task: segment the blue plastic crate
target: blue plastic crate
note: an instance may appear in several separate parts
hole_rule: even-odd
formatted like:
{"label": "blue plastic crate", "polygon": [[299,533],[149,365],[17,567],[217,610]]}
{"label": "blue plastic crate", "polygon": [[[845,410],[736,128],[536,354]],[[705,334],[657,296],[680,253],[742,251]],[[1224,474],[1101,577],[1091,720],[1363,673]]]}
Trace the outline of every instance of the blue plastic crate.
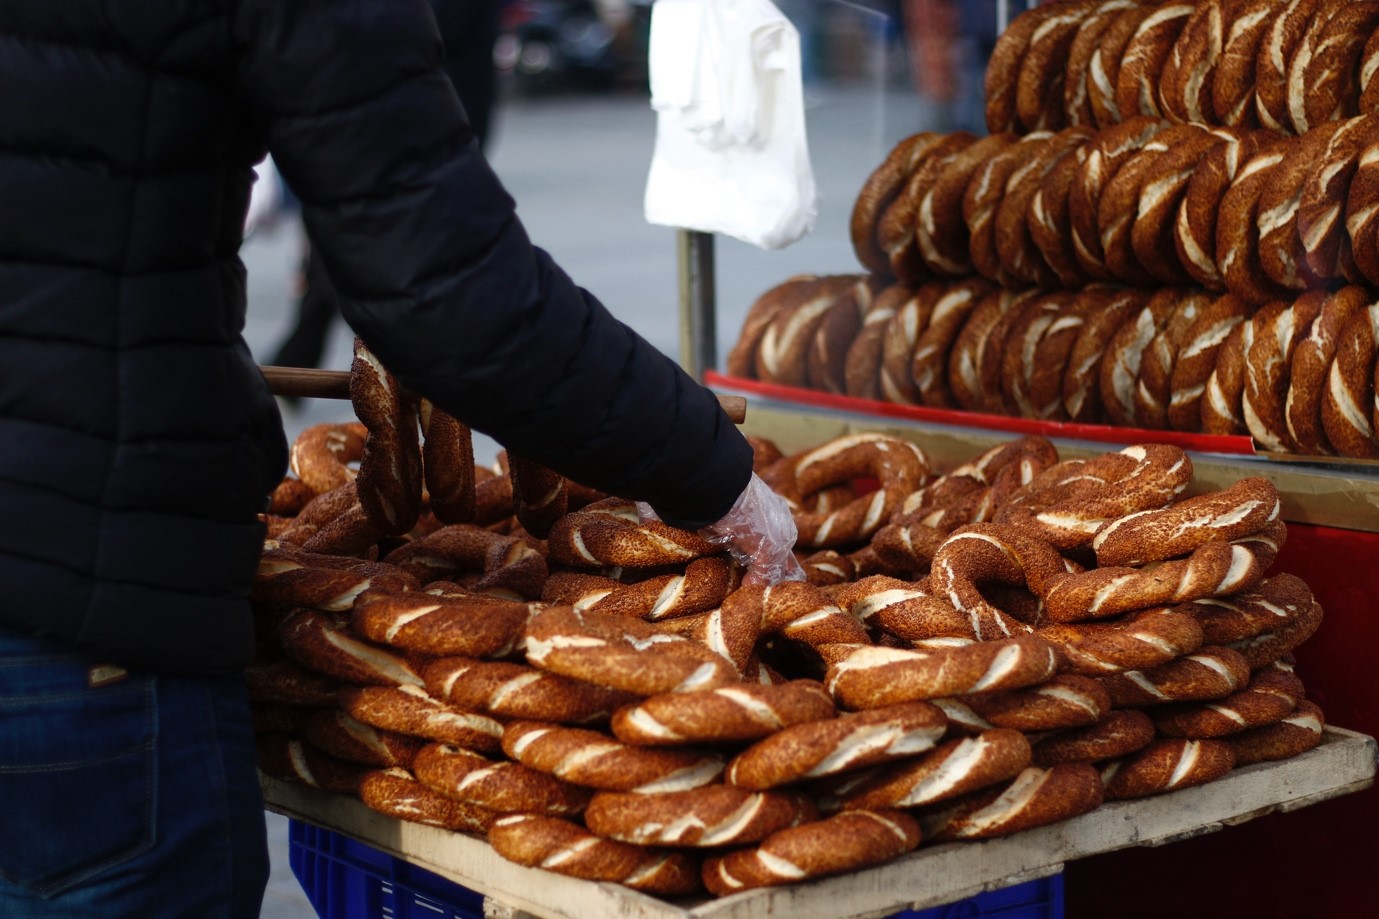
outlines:
{"label": "blue plastic crate", "polygon": [[[290,866],[321,919],[483,919],[483,896],[435,874],[326,829],[294,820],[289,822]],[[893,919],[1063,919],[1063,881],[1062,874],[989,892],[959,902],[923,910],[910,910],[895,914]]]}

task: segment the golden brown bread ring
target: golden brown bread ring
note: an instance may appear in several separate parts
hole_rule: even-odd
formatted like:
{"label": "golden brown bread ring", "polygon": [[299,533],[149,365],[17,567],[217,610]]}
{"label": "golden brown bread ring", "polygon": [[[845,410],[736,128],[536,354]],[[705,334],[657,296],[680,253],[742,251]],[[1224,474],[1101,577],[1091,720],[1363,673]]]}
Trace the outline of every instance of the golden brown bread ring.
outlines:
{"label": "golden brown bread ring", "polygon": [[1215,365],[1208,379],[1201,402],[1201,429],[1204,433],[1230,435],[1248,433],[1242,417],[1242,402],[1245,383],[1245,356],[1254,340],[1254,324],[1247,317],[1228,332],[1217,353]]}
{"label": "golden brown bread ring", "polygon": [[369,767],[341,760],[317,749],[311,744],[301,739],[282,734],[260,734],[255,737],[256,764],[259,770],[266,775],[276,779],[343,794],[356,794],[364,776],[370,771]]}
{"label": "golden brown bread ring", "polygon": [[1281,507],[1278,490],[1270,480],[1260,477],[1246,477],[1223,489],[1187,498],[1167,508],[1147,511],[1113,521],[1099,531],[1091,543],[1099,566],[1140,566],[1186,554],[1208,542],[1220,540],[1232,541],[1256,532],[1279,519]]}
{"label": "golden brown bread ring", "polygon": [[806,274],[791,277],[759,295],[748,308],[739,337],[725,359],[725,369],[730,375],[746,378],[758,378],[757,366],[758,352],[762,337],[780,313],[792,309],[798,303],[797,294],[817,279],[817,275]]}
{"label": "golden brown bread ring", "polygon": [[1182,343],[1172,369],[1168,414],[1169,426],[1176,430],[1195,432],[1202,430],[1202,405],[1210,378],[1217,365],[1217,358],[1232,330],[1249,316],[1252,310],[1235,295],[1227,293],[1216,297],[1182,334]]}
{"label": "golden brown bread ring", "polygon": [[1169,425],[1168,411],[1171,402],[1173,374],[1180,354],[1186,343],[1186,336],[1195,322],[1212,304],[1215,298],[1204,291],[1186,288],[1181,290],[1165,322],[1151,339],[1142,353],[1132,399],[1135,424],[1143,428],[1166,429]]}
{"label": "golden brown bread ring", "polygon": [[1251,591],[1227,597],[1201,599],[1175,609],[1192,616],[1201,626],[1206,643],[1216,645],[1225,645],[1263,634],[1279,631],[1310,609],[1315,601],[1308,585],[1295,575],[1282,573],[1263,581]]}
{"label": "golden brown bread ring", "polygon": [[398,819],[459,832],[483,834],[498,815],[493,811],[437,793],[418,782],[410,772],[399,767],[367,772],[358,783],[358,795],[365,805],[376,812]]}
{"label": "golden brown bread ring", "polygon": [[621,499],[611,498],[588,505],[579,511],[567,514],[553,526],[547,540],[550,557],[563,564],[583,568],[609,566],[644,568],[670,564],[682,564],[702,556],[716,554],[717,548],[698,535],[657,521],[640,522],[635,504]]}
{"label": "golden brown bread ring", "polygon": [[1224,699],[1248,684],[1251,668],[1243,655],[1229,648],[1207,646],[1166,664],[1140,671],[1130,671],[1096,677],[1107,690],[1116,707],[1142,707],[1167,703]]}
{"label": "golden brown bread ring", "polygon": [[559,572],[548,579],[542,598],[544,602],[567,605],[600,614],[658,621],[706,612],[719,606],[728,595],[732,585],[732,572],[725,558],[698,558],[688,564],[683,573],[660,575],[630,584],[602,577],[574,572]]}
{"label": "golden brown bread ring", "polygon": [[789,726],[756,742],[731,760],[724,774],[726,783],[740,787],[762,790],[856,770],[899,759],[909,758],[931,750],[947,728],[942,710],[925,702],[914,702],[864,712],[846,713],[834,718]]}
{"label": "golden brown bread ring", "polygon": [[623,743],[602,732],[531,721],[518,721],[507,724],[502,736],[503,749],[513,760],[571,783],[596,789],[648,794],[696,788],[719,780],[724,768],[723,758],[716,753],[686,748],[651,748]]}
{"label": "golden brown bread ring", "polygon": [[1272,178],[1260,195],[1257,220],[1260,265],[1271,281],[1288,290],[1295,291],[1328,285],[1331,280],[1330,275],[1315,277],[1308,271],[1305,245],[1299,221],[1300,205],[1304,187],[1325,155],[1331,140],[1343,126],[1343,121],[1317,127],[1298,138],[1292,156],[1272,171]]}
{"label": "golden brown bread ring", "polygon": [[1310,123],[1307,116],[1308,108],[1305,96],[1307,88],[1306,75],[1339,8],[1331,5],[1320,4],[1304,30],[1288,61],[1287,74],[1287,122],[1283,128],[1299,135],[1305,135],[1312,128],[1318,127],[1318,123]]}
{"label": "golden brown bread ring", "polygon": [[1121,800],[1148,796],[1205,784],[1223,776],[1235,767],[1236,761],[1232,746],[1223,740],[1199,740],[1161,739],[1124,758],[1110,762],[1102,768],[1101,777],[1105,787],[1105,797],[1109,800]]}
{"label": "golden brown bread ring", "polygon": [[1355,311],[1342,328],[1336,352],[1327,373],[1325,393],[1321,405],[1322,423],[1327,439],[1340,455],[1361,458],[1379,458],[1379,443],[1376,439],[1372,412],[1375,400],[1375,344],[1379,337],[1379,302]]}
{"label": "golden brown bread ring", "polygon": [[1096,126],[1096,118],[1091,105],[1089,90],[1091,60],[1105,32],[1119,12],[1138,6],[1137,0],[1104,0],[1094,7],[1081,22],[1067,53],[1063,89],[1063,110],[1066,123],[1071,126],[1078,125]]}
{"label": "golden brown bread ring", "polygon": [[360,596],[353,607],[351,625],[358,634],[374,642],[429,656],[507,657],[517,646],[533,610],[527,603],[483,596],[449,597],[414,591],[405,592],[374,590]]}
{"label": "golden brown bread ring", "polygon": [[1147,295],[1137,290],[1095,286],[1084,289],[1078,297],[1091,305],[1068,353],[1062,385],[1063,408],[1070,420],[1085,423],[1098,423],[1104,418],[1105,411],[1100,390],[1100,380],[1102,360],[1114,337],[1123,324],[1142,309]]}
{"label": "golden brown bread ring", "polygon": [[1185,180],[1183,163],[1179,162],[1183,150],[1197,153],[1209,146],[1210,136],[1201,126],[1177,124],[1168,126],[1126,157],[1122,165],[1103,187],[1096,203],[1096,224],[1101,257],[1112,277],[1123,282],[1140,286],[1151,286],[1155,280],[1136,257],[1132,241],[1134,226],[1141,207],[1141,197],[1148,185],[1150,190],[1145,196],[1147,200],[1153,196],[1153,188],[1162,180],[1167,180],[1170,186]]}
{"label": "golden brown bread ring", "polygon": [[877,232],[883,215],[901,193],[916,163],[941,136],[933,132],[920,132],[904,138],[891,149],[885,159],[866,179],[854,203],[849,225],[850,235],[854,251],[859,261],[870,274],[889,278],[891,268],[887,254],[878,241]]}
{"label": "golden brown bread ring", "polygon": [[835,550],[821,550],[798,558],[806,577],[805,582],[811,585],[824,588],[847,584],[857,579],[856,567],[851,559]]}
{"label": "golden brown bread ring", "polygon": [[1192,280],[1213,291],[1223,291],[1227,288],[1217,263],[1217,222],[1223,199],[1244,164],[1272,137],[1266,132],[1223,128],[1213,132],[1220,140],[1203,154],[1185,188],[1173,225],[1174,248],[1180,264]]}
{"label": "golden brown bread ring", "polygon": [[1193,3],[1168,3],[1156,7],[1141,21],[1125,46],[1117,74],[1115,95],[1117,108],[1123,119],[1136,114],[1152,117],[1163,117],[1159,101],[1159,80],[1171,55],[1176,41],[1193,14]]}
{"label": "golden brown bread ring", "polygon": [[914,288],[896,284],[887,287],[876,296],[844,358],[844,390],[847,395],[874,400],[882,398],[880,383],[883,350],[887,343],[890,323],[898,307],[914,296]]}
{"label": "golden brown bread ring", "polygon": [[1223,143],[1234,142],[1233,131],[1218,129],[1202,132],[1181,144],[1173,146],[1155,159],[1153,168],[1140,186],[1133,223],[1130,230],[1130,244],[1135,260],[1151,278],[1166,284],[1188,284],[1193,280],[1180,260],[1175,239],[1177,218],[1180,214],[1187,187],[1201,162],[1213,148]]}
{"label": "golden brown bread ring", "polygon": [[889,259],[890,274],[902,283],[919,283],[929,274],[916,237],[920,206],[925,195],[950,161],[976,141],[975,136],[967,132],[943,134],[913,165],[902,192],[883,213],[877,228],[877,241]]}
{"label": "golden brown bread ring", "polygon": [[290,522],[288,528],[276,537],[278,543],[300,546],[327,524],[347,511],[358,506],[356,483],[350,482],[331,491],[315,496],[307,502]]}
{"label": "golden brown bread ring", "polygon": [[1086,275],[1095,279],[1110,280],[1112,275],[1105,261],[1098,222],[1098,210],[1103,191],[1126,161],[1169,125],[1166,121],[1137,116],[1123,123],[1101,130],[1094,141],[1088,145],[1086,157],[1069,187],[1069,216],[1073,249],[1079,264]]}
{"label": "golden brown bread ring", "polygon": [[827,793],[820,798],[824,809],[863,810],[879,808],[923,806],[951,799],[1011,778],[1029,765],[1031,753],[1030,741],[1016,730],[997,728],[968,737],[955,738],[912,760],[881,766],[827,784]]}
{"label": "golden brown bread ring", "polygon": [[755,367],[758,378],[764,381],[803,387],[807,382],[809,350],[820,327],[831,309],[841,300],[847,298],[858,279],[858,275],[829,275],[814,279],[792,292],[795,302],[788,308],[778,311],[761,336]]}
{"label": "golden brown bread ring", "polygon": [[1379,283],[1379,236],[1379,140],[1373,140],[1360,152],[1346,199],[1345,212],[1345,225],[1356,267],[1371,284]]}
{"label": "golden brown bread ring", "polygon": [[1038,249],[1042,259],[1063,288],[1080,288],[1088,280],[1076,257],[1071,232],[1069,209],[1069,197],[1072,184],[1084,164],[1088,151],[1088,144],[1084,143],[1057,159],[1044,174],[1028,208],[1027,219],[1029,238]]}
{"label": "golden brown bread ring", "polygon": [[1035,149],[1007,178],[1005,189],[994,218],[994,245],[1003,285],[1011,287],[1035,286],[1049,288],[1057,285],[1058,277],[1044,259],[1031,234],[1029,223],[1035,197],[1041,189],[1045,176],[1060,160],[1083,147],[1095,135],[1090,127],[1080,126],[1061,130]]}
{"label": "golden brown bread ring", "polygon": [[358,721],[388,731],[455,745],[484,753],[498,752],[503,726],[492,718],[474,712],[460,710],[429,695],[423,687],[405,684],[397,687],[344,687],[340,693],[340,707]]}
{"label": "golden brown bread ring", "polygon": [[1056,667],[1056,652],[1050,644],[1032,635],[1022,635],[1015,638],[959,644],[932,651],[917,651],[869,646],[825,646],[824,656],[829,665],[826,680],[829,692],[845,706],[852,709],[878,708],[905,702],[1017,688],[1042,682],[1052,676]]}
{"label": "golden brown bread ring", "polygon": [[[356,472],[349,464],[358,462],[363,455],[368,431],[363,424],[356,422],[319,424],[308,427],[294,440],[289,457],[289,467],[299,480],[316,495],[332,491],[354,480]],[[274,513],[285,514],[287,510],[270,508]]]}
{"label": "golden brown bread ring", "polygon": [[1133,709],[1112,710],[1100,721],[1090,726],[1062,731],[1041,738],[1032,745],[1032,764],[1046,768],[1065,763],[1095,763],[1127,756],[1147,746],[1155,737],[1154,722],[1144,712]]}
{"label": "golden brown bread ring", "polygon": [[962,217],[963,198],[971,178],[987,159],[1011,144],[1016,139],[1013,134],[997,133],[980,138],[943,160],[921,194],[916,215],[915,241],[925,265],[934,274],[959,277],[972,273],[968,228]]}
{"label": "golden brown bread ring", "polygon": [[1281,138],[1261,150],[1240,167],[1235,179],[1222,197],[1216,227],[1215,255],[1218,269],[1227,289],[1251,304],[1262,304],[1272,300],[1291,299],[1292,293],[1268,277],[1260,264],[1259,234],[1260,199],[1269,184],[1279,178],[1283,165],[1294,153],[1298,142],[1297,138]]}
{"label": "golden brown bread ring", "polygon": [[270,501],[267,513],[274,516],[295,517],[317,494],[313,489],[300,479],[284,478],[274,489],[270,496]]}
{"label": "golden brown bread ring", "polygon": [[1008,784],[981,790],[951,804],[920,815],[920,823],[927,838],[937,841],[994,838],[1073,818],[1094,810],[1103,802],[1102,784],[1096,769],[1089,764],[1071,763],[1045,768],[1031,766],[1025,769]]}
{"label": "golden brown bread ring", "polygon": [[878,282],[869,277],[860,277],[840,295],[834,304],[826,313],[816,332],[806,355],[806,382],[809,388],[837,394],[845,393],[846,386],[846,361],[848,352],[872,306]]}
{"label": "golden brown bread ring", "polygon": [[1360,113],[1365,114],[1379,112],[1379,84],[1374,81],[1375,74],[1379,72],[1379,31],[1366,41],[1357,65],[1359,91],[1358,108]]}
{"label": "golden brown bread ring", "polygon": [[635,620],[576,611],[565,607],[553,607],[536,615],[527,625],[527,656],[532,665],[573,679],[645,696],[678,690],[705,688],[737,682],[739,676],[730,662],[697,641],[669,633]]}
{"label": "golden brown bread ring", "polygon": [[932,594],[926,580],[922,582],[904,581],[884,575],[871,575],[857,582],[848,592],[841,594],[839,602],[848,605],[856,616],[884,634],[894,635],[907,643],[945,637],[975,638],[971,619],[953,608],[952,604]]}
{"label": "golden brown bread ring", "polygon": [[1036,634],[1057,646],[1061,657],[1061,670],[1092,676],[1113,672],[1150,669],[1197,650],[1203,644],[1203,630],[1192,615],[1165,609],[1149,609],[1127,615],[1122,619],[1102,623],[1066,624],[1046,624],[1037,629]]}
{"label": "golden brown bread ring", "polygon": [[910,372],[920,402],[929,407],[949,408],[954,406],[954,400],[948,389],[947,368],[953,344],[978,302],[993,289],[985,279],[973,278],[950,285],[934,302],[928,322],[916,340],[910,365]]}
{"label": "golden brown bread ring", "polygon": [[1304,275],[1310,286],[1320,286],[1336,278],[1360,279],[1344,220],[1347,197],[1363,151],[1379,134],[1379,119],[1371,115],[1349,119],[1336,127],[1317,162],[1312,164],[1303,185],[1297,213],[1297,226],[1303,249]]}
{"label": "golden brown bread ring", "polygon": [[859,497],[841,508],[824,512],[794,511],[799,546],[825,548],[853,544],[866,540],[889,519],[907,496],[922,484],[929,472],[928,459],[919,448],[908,441],[882,434],[856,434],[835,439],[792,458],[795,495],[786,494],[787,499],[808,496],[828,486],[848,482],[861,477],[871,477],[880,484],[876,491]]}
{"label": "golden brown bread ring", "polygon": [[418,781],[435,792],[499,813],[579,814],[592,797],[590,790],[576,786],[515,762],[491,759],[456,746],[436,743],[423,746],[414,759],[412,771]]}
{"label": "golden brown bread ring", "polygon": [[988,730],[994,727],[1007,728],[1028,732],[1036,732],[1086,726],[1101,720],[1111,710],[1111,701],[1105,689],[1091,678],[1074,674],[1058,674],[1043,683],[1028,688],[935,700],[934,704],[947,716],[950,726],[957,729],[970,727],[977,731]]}
{"label": "golden brown bread ring", "polygon": [[755,610],[761,635],[777,636],[814,647],[834,643],[861,643],[867,641],[867,632],[861,622],[835,604],[825,592],[808,583],[787,581],[764,587],[743,587],[733,593],[725,603],[742,603]]}
{"label": "golden brown bread ring", "polygon": [[427,662],[422,669],[426,689],[435,698],[464,711],[486,713],[497,717],[546,721],[553,723],[586,724],[606,720],[616,708],[636,698],[630,694],[589,684],[513,662],[482,661],[458,657],[446,657]]}
{"label": "golden brown bread ring", "polygon": [[993,154],[974,171],[964,193],[962,211],[969,237],[969,248],[973,267],[977,273],[1005,286],[1014,287],[1003,272],[1003,266],[996,247],[998,210],[1008,190],[1008,181],[1036,157],[1041,149],[1053,139],[1053,133],[1040,131],[1027,134]]}
{"label": "golden brown bread ring", "polygon": [[1179,33],[1158,77],[1160,107],[1164,117],[1177,123],[1215,124],[1216,120],[1211,104],[1211,89],[1213,78],[1224,44],[1227,12],[1234,4],[1225,0],[1207,0],[1198,3]]}
{"label": "golden brown bread ring", "polygon": [[1220,58],[1210,86],[1212,110],[1217,124],[1246,128],[1258,127],[1255,74],[1260,45],[1279,6],[1279,0],[1238,0],[1233,5],[1224,35]]}
{"label": "golden brown bread ring", "polygon": [[356,479],[359,500],[369,521],[381,534],[396,535],[404,534],[415,525],[420,513],[423,474],[416,405],[402,394],[400,385],[361,339],[355,338],[349,385],[351,402],[356,414],[369,431]]}
{"label": "golden brown bread ring", "polygon": [[1101,362],[1098,389],[1105,414],[1111,423],[1122,426],[1136,426],[1140,421],[1136,413],[1136,394],[1145,354],[1154,340],[1167,325],[1187,293],[1182,289],[1164,288],[1153,293],[1144,303],[1138,312],[1122,323],[1107,345]]}
{"label": "golden brown bread ring", "polygon": [[[952,345],[948,368],[948,386],[956,405],[967,411],[1001,412],[1000,361],[1005,336],[1010,323],[1001,321],[1016,312],[1019,304],[1035,292],[1031,291],[1020,294],[1000,288],[985,295],[974,307]],[[990,364],[989,382],[984,378],[983,369]]]}
{"label": "golden brown bread ring", "polygon": [[743,683],[710,689],[675,692],[653,696],[617,710],[610,726],[616,737],[626,743],[653,746],[754,741],[792,725],[834,718],[837,713],[835,707],[822,685],[812,680],[793,680],[783,684],[766,685]]}
{"label": "golden brown bread ring", "polygon": [[349,610],[358,596],[370,588],[400,591],[415,589],[420,585],[413,576],[393,565],[305,551],[288,544],[268,549],[261,555],[251,588],[251,599],[256,603],[280,606],[307,607],[336,612]]}
{"label": "golden brown bread ring", "polygon": [[355,637],[343,621],[313,610],[299,609],[285,620],[280,631],[280,639],[283,649],[289,657],[307,668],[345,682],[361,685],[382,685],[423,684],[423,679],[403,656]]}
{"label": "golden brown bread ring", "polygon": [[1035,7],[1024,11],[1010,21],[1006,29],[998,35],[989,58],[984,76],[983,97],[985,101],[985,120],[988,133],[1017,132],[1020,128],[1018,117],[1018,91],[1022,62],[1028,50],[1030,40],[1038,27],[1050,13],[1049,7]]}
{"label": "golden brown bread ring", "polygon": [[470,429],[448,413],[436,407],[429,400],[421,399],[418,410],[423,440],[422,445],[423,475],[431,511],[442,523],[468,523],[474,520],[476,507],[474,454]]}
{"label": "golden brown bread ring", "polygon": [[554,522],[567,512],[569,505],[568,487],[565,478],[552,470],[517,455],[508,454],[509,474],[512,480],[514,505],[514,513],[523,529],[538,539],[545,538]]}
{"label": "golden brown bread ring", "polygon": [[1313,702],[1305,700],[1300,703],[1295,711],[1277,723],[1224,738],[1235,754],[1237,767],[1259,762],[1290,758],[1314,748],[1320,743],[1325,723],[1322,710]]}
{"label": "golden brown bread ring", "polygon": [[306,708],[336,705],[336,694],[340,687],[339,681],[289,660],[270,661],[259,659],[250,663],[244,670],[249,699],[253,702],[272,703]]}
{"label": "golden brown bread ring", "polygon": [[1001,363],[1001,382],[1004,404],[1013,407],[1014,414],[1024,417],[1035,417],[1035,410],[1030,391],[1033,375],[1036,369],[1036,353],[1039,344],[1048,328],[1069,310],[1074,298],[1072,292],[1062,291],[1040,292],[1025,302],[1007,329],[1004,342],[1004,353]]}
{"label": "golden brown bread ring", "polygon": [[934,555],[930,581],[932,594],[948,602],[970,625],[966,633],[982,642],[1030,633],[1032,627],[993,605],[980,590],[979,584],[998,583],[1030,588],[1032,593],[1041,593],[1044,585],[1063,569],[1060,561],[1050,547],[1021,528],[999,523],[980,523],[962,527],[947,538]]}
{"label": "golden brown bread ring", "polygon": [[877,381],[879,395],[887,401],[899,404],[919,404],[919,393],[913,378],[911,366],[916,342],[928,324],[934,305],[947,287],[943,282],[934,281],[917,288],[899,288],[909,294],[903,301],[897,292],[893,316],[885,328],[880,353],[880,363]]}
{"label": "golden brown bread ring", "polygon": [[1119,74],[1128,44],[1142,23],[1153,11],[1153,6],[1137,4],[1129,8],[1115,13],[1112,21],[1102,33],[1097,48],[1092,52],[1088,67],[1088,101],[1097,127],[1103,130],[1136,117],[1137,112],[1122,112],[1118,104],[1117,93]]}
{"label": "golden brown bread ring", "polygon": [[1296,346],[1306,335],[1327,296],[1323,292],[1309,292],[1291,303],[1268,303],[1254,317],[1254,340],[1246,355],[1245,385],[1242,400],[1242,416],[1255,441],[1265,449],[1276,452],[1295,452],[1297,447],[1288,430],[1286,416],[1286,400],[1290,382],[1289,371]]}
{"label": "golden brown bread ring", "polygon": [[597,835],[643,846],[662,845],[708,848],[758,842],[778,830],[807,823],[817,818],[818,812],[813,802],[803,795],[780,792],[754,792],[726,785],[712,785],[686,791],[646,795],[606,792],[596,793],[585,812],[585,824]]}
{"label": "golden brown bread ring", "polygon": [[1082,0],[1078,2],[1057,4],[1055,9],[1049,10],[1030,37],[1024,54],[1021,59],[1016,85],[1016,119],[1022,131],[1061,130],[1067,123],[1062,103],[1068,57],[1079,28],[1097,6],[1096,0]]}
{"label": "golden brown bread ring", "polygon": [[359,722],[342,709],[323,709],[313,714],[307,723],[305,737],[316,748],[341,760],[381,768],[397,767],[408,768],[419,750],[426,744],[424,740]]}
{"label": "golden brown bread ring", "polygon": [[1320,9],[1321,0],[1285,0],[1284,8],[1273,13],[1269,27],[1261,39],[1256,60],[1255,82],[1256,112],[1261,125],[1275,132],[1295,133],[1289,107],[1290,90],[1289,77],[1296,50],[1302,42],[1310,24],[1324,19],[1327,12]]}
{"label": "golden brown bread ring", "polygon": [[1260,668],[1281,659],[1314,634],[1324,618],[1322,604],[1314,602],[1304,607],[1300,614],[1274,630],[1229,643],[1226,647],[1241,654],[1251,668]]}
{"label": "golden brown bread ring", "polygon": [[465,585],[470,591],[511,599],[534,599],[540,596],[547,576],[546,559],[524,539],[495,533],[485,528],[469,524],[452,524],[402,545],[385,556],[385,561],[398,567],[424,584],[439,580],[458,580],[461,573],[474,576],[465,578]]}
{"label": "golden brown bread ring", "polygon": [[611,882],[657,896],[686,896],[700,890],[699,862],[687,853],[649,848],[601,838],[573,822],[556,817],[531,814],[506,814],[493,820],[488,830],[488,841],[498,854],[516,863],[590,881]]}
{"label": "golden brown bread ring", "polygon": [[1292,673],[1291,667],[1269,666],[1256,671],[1243,689],[1223,699],[1204,705],[1163,706],[1155,709],[1153,715],[1156,727],[1162,735],[1195,739],[1220,737],[1278,722],[1289,715],[1304,698],[1304,688],[1301,680]]}
{"label": "golden brown bread ring", "polygon": [[1303,111],[1306,124],[1312,127],[1352,117],[1359,113],[1360,83],[1360,65],[1366,44],[1379,26],[1379,3],[1359,2],[1340,7],[1326,20],[1303,72]]}
{"label": "golden brown bread ring", "polygon": [[920,841],[920,826],[911,816],[899,811],[852,811],[771,834],[755,848],[739,850],[705,860],[702,876],[706,887],[716,895],[725,896],[744,890],[789,884],[849,872],[888,861],[913,850]]}

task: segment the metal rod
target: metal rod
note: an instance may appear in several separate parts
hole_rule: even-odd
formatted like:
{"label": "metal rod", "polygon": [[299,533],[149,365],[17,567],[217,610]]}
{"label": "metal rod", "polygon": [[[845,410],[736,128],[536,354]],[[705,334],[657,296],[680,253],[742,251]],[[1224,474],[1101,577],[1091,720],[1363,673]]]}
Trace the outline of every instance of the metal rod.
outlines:
{"label": "metal rod", "polygon": [[714,238],[712,234],[684,229],[677,231],[677,254],[679,282],[680,334],[680,363],[687,373],[702,382],[705,372],[716,367],[716,288]]}

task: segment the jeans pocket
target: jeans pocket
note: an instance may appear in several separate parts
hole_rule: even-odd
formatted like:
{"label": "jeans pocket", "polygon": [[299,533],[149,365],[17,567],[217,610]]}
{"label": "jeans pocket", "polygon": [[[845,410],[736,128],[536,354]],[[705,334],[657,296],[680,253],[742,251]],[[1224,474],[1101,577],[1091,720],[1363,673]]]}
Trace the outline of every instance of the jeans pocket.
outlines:
{"label": "jeans pocket", "polygon": [[156,684],[153,677],[129,675],[118,682],[93,688],[86,686],[87,665],[72,659],[11,659],[0,661],[0,808],[5,832],[0,834],[0,877],[44,896],[55,895],[151,848],[155,836],[156,736]]}

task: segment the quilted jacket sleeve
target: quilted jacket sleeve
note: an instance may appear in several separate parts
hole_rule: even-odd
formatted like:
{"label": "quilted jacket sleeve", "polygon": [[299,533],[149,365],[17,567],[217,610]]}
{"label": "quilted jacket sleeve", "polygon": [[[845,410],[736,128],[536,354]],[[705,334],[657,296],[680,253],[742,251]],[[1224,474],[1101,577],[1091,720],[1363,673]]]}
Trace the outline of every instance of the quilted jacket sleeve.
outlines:
{"label": "quilted jacket sleeve", "polygon": [[751,450],[708,392],[611,314],[528,240],[510,198],[484,159],[443,69],[440,40],[427,0],[238,0],[232,24],[239,55],[237,91],[263,127],[276,163],[301,199],[308,233],[337,285],[345,318],[403,383],[514,451],[594,487],[651,503],[663,517],[684,526],[701,526],[726,513],[751,476]]}

